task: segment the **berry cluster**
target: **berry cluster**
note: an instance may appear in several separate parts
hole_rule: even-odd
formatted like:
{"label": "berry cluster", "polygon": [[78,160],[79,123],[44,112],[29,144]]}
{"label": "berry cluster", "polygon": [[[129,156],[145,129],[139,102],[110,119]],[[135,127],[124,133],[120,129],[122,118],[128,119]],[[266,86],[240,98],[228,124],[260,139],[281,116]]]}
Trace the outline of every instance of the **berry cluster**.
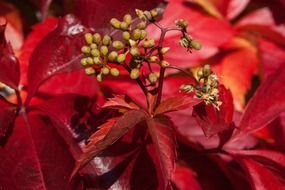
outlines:
{"label": "berry cluster", "polygon": [[219,84],[217,75],[214,74],[211,70],[210,65],[206,64],[201,68],[198,69],[195,76],[197,83],[196,85],[189,84],[183,85],[179,88],[183,91],[187,93],[195,92],[195,97],[199,99],[201,99],[207,104],[211,104],[215,106],[218,110],[222,102],[220,101],[219,100],[219,89],[218,91]]}

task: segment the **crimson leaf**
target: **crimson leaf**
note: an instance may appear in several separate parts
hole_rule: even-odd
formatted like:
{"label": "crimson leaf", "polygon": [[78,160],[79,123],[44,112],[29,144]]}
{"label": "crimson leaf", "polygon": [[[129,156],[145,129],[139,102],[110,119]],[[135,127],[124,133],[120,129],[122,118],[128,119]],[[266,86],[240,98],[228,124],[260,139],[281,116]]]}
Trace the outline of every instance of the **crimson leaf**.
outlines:
{"label": "crimson leaf", "polygon": [[18,60],[14,54],[14,53],[10,44],[11,43],[7,43],[7,42],[4,35],[6,25],[0,25],[0,68],[1,66],[0,73],[0,82],[2,82],[8,85],[14,89],[17,89],[18,87],[19,82],[20,78],[20,71],[19,64]]}
{"label": "crimson leaf", "polygon": [[171,120],[167,117],[163,117],[149,118],[146,120],[151,137],[155,147],[156,152],[159,158],[160,166],[164,178],[163,180],[164,186],[166,189],[169,185],[175,167],[176,151],[176,140],[175,138],[173,129],[171,125],[172,124]]}
{"label": "crimson leaf", "polygon": [[104,150],[114,143],[119,139],[125,134],[127,133],[129,129],[130,129],[141,122],[147,118],[145,117],[147,117],[145,112],[141,110],[131,110],[126,112],[119,118],[110,120],[106,123],[100,126],[98,131],[93,134],[90,138],[89,140],[90,140],[89,144],[85,147],[85,150],[78,162],[73,172],[74,175],[78,170],[79,170],[89,163],[90,161]]}
{"label": "crimson leaf", "polygon": [[29,94],[27,98],[26,104],[28,103],[35,92],[42,83],[49,78],[56,74],[71,71],[80,68],[79,60],[81,56],[80,49],[82,41],[82,33],[85,29],[73,15],[68,15],[59,20],[57,28],[47,35],[38,45],[31,56],[30,63],[28,70]]}
{"label": "crimson leaf", "polygon": [[106,108],[110,108],[117,109],[122,108],[134,110],[135,109],[139,109],[139,107],[129,96],[125,95],[115,95],[114,98],[109,98],[107,102],[101,107]]}

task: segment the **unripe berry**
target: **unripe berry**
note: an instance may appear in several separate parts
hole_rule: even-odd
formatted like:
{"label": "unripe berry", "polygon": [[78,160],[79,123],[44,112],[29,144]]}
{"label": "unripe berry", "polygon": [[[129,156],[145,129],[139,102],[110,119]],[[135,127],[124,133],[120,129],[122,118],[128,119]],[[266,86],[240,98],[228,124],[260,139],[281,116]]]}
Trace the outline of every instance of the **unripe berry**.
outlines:
{"label": "unripe berry", "polygon": [[124,31],[122,34],[123,39],[128,41],[130,38],[130,33],[128,31]]}
{"label": "unripe berry", "polygon": [[101,46],[100,51],[102,55],[106,56],[108,54],[108,50],[107,46]]}
{"label": "unripe berry", "polygon": [[147,36],[147,32],[145,30],[141,30],[141,34],[140,39],[142,40]]}
{"label": "unripe berry", "polygon": [[93,49],[97,49],[97,44],[93,43],[91,45],[90,43],[90,48]]}
{"label": "unripe berry", "polygon": [[95,33],[93,36],[93,39],[94,41],[97,45],[101,43],[101,35],[99,33]]}
{"label": "unripe berry", "polygon": [[158,11],[156,9],[152,9],[150,12],[150,13],[152,17],[153,18],[154,18],[158,15]]}
{"label": "unripe berry", "polygon": [[204,77],[208,77],[211,73],[211,70],[210,65],[207,64],[203,66],[203,73]]}
{"label": "unripe berry", "polygon": [[137,79],[139,77],[140,71],[139,69],[135,68],[131,70],[130,74],[130,78],[133,79]]}
{"label": "unripe berry", "polygon": [[112,44],[112,45],[115,49],[119,50],[123,48],[124,48],[124,46],[123,42],[116,40],[118,41],[114,41]]}
{"label": "unripe berry", "polygon": [[96,77],[96,78],[98,82],[102,82],[103,78],[101,74],[98,74]]}
{"label": "unripe berry", "polygon": [[116,51],[111,51],[113,52],[109,53],[108,58],[108,60],[112,62],[116,61],[118,54]]}
{"label": "unripe berry", "polygon": [[136,25],[137,30],[138,29],[141,29],[142,30],[146,28],[146,22],[142,21]]}
{"label": "unripe berry", "polygon": [[201,68],[199,68],[197,72],[197,76],[198,78],[202,78],[203,76],[203,69]]}
{"label": "unripe berry", "polygon": [[93,41],[93,37],[91,33],[87,33],[84,35],[85,39],[85,40],[87,44],[92,44]]}
{"label": "unripe berry", "polygon": [[137,50],[139,49],[135,47],[131,47],[130,50],[130,54],[133,56],[139,56],[140,54],[139,50]]}
{"label": "unripe berry", "polygon": [[116,68],[111,68],[110,72],[112,76],[116,76],[114,77],[119,76],[120,73],[118,69]]}
{"label": "unripe berry", "polygon": [[183,19],[178,19],[180,20],[176,20],[175,23],[177,27],[182,28],[182,29],[187,28],[188,24],[188,21]]}
{"label": "unripe berry", "polygon": [[85,73],[88,75],[92,75],[95,74],[95,70],[91,67],[85,69]]}
{"label": "unripe berry", "polygon": [[108,46],[111,42],[111,37],[108,35],[104,35],[104,36],[102,41],[103,45]]}
{"label": "unripe berry", "polygon": [[132,16],[130,14],[126,14],[126,16],[125,14],[123,19],[125,23],[126,21],[127,25],[130,25],[132,21]]}
{"label": "unripe berry", "polygon": [[93,57],[87,57],[86,60],[87,64],[91,64],[89,65],[94,64],[94,62],[92,58]]}
{"label": "unripe berry", "polygon": [[81,61],[81,65],[84,66],[88,65],[87,60],[87,58],[82,58]]}
{"label": "unripe berry", "polygon": [[190,43],[190,45],[193,49],[198,50],[200,50],[202,47],[201,43],[197,40],[192,40]]}
{"label": "unripe berry", "polygon": [[100,65],[102,62],[100,57],[94,57],[93,60],[96,65]]}
{"label": "unripe berry", "polygon": [[169,51],[170,48],[169,47],[165,47],[161,49],[161,53],[164,54]]}
{"label": "unripe berry", "polygon": [[115,18],[113,18],[110,20],[110,24],[111,24],[113,28],[118,29],[120,29],[120,24],[121,24],[119,20]]}
{"label": "unripe berry", "polygon": [[81,52],[87,54],[91,53],[90,52],[90,47],[88,46],[84,46],[81,48]]}
{"label": "unripe berry", "polygon": [[142,21],[146,21],[147,20],[146,16],[145,16],[143,11],[138,9],[135,10],[135,11],[137,15]]}
{"label": "unripe berry", "polygon": [[91,55],[94,57],[99,57],[100,55],[100,53],[98,49],[92,49],[91,51]]}
{"label": "unripe berry", "polygon": [[120,54],[119,56],[118,54],[117,61],[119,63],[121,63],[125,61],[126,57],[126,55],[124,54]]}
{"label": "unripe berry", "polygon": [[129,42],[130,46],[132,47],[137,45],[137,43],[133,40],[130,39]]}
{"label": "unripe berry", "polygon": [[143,44],[144,47],[146,48],[150,48],[154,46],[155,44],[154,40],[152,39],[148,40],[145,40]]}
{"label": "unripe berry", "polygon": [[141,30],[139,29],[135,29],[132,34],[133,41],[134,39],[135,41],[140,39],[141,35]]}
{"label": "unripe berry", "polygon": [[101,70],[102,74],[107,75],[108,75],[110,71],[109,68],[105,67],[104,66]]}
{"label": "unripe berry", "polygon": [[121,30],[128,30],[128,24],[125,22],[121,22],[120,27]]}
{"label": "unripe berry", "polygon": [[149,80],[151,84],[154,84],[157,80],[158,79],[156,74],[154,73],[150,73],[148,77]]}
{"label": "unripe berry", "polygon": [[169,66],[170,65],[169,62],[168,62],[164,60],[161,62],[161,67],[163,67],[164,68]]}
{"label": "unripe berry", "polygon": [[149,59],[150,62],[154,62],[153,63],[158,61],[158,57],[156,56],[151,56]]}

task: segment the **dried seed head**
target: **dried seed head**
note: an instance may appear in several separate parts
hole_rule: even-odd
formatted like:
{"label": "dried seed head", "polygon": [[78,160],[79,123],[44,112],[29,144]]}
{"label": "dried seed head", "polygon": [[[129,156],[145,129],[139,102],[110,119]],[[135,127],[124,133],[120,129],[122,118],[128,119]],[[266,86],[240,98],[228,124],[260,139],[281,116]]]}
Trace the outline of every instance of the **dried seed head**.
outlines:
{"label": "dried seed head", "polygon": [[91,33],[87,33],[84,35],[86,43],[88,44],[92,44],[93,42],[93,35]]}
{"label": "dried seed head", "polygon": [[111,24],[113,28],[118,29],[120,29],[121,22],[117,19],[116,18],[112,18],[110,21],[110,25]]}
{"label": "dried seed head", "polygon": [[111,75],[117,77],[115,76],[119,76],[120,73],[118,69],[116,68],[111,68],[110,71]]}
{"label": "dried seed head", "polygon": [[140,70],[136,68],[135,68],[131,70],[130,74],[130,78],[133,79],[137,79],[138,78],[140,74]]}

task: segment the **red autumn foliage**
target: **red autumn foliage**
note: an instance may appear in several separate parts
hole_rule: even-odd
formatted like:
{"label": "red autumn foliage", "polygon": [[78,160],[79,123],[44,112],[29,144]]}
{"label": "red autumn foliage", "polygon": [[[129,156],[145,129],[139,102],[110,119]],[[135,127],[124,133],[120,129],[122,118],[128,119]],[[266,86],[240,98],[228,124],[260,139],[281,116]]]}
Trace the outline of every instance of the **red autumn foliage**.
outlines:
{"label": "red autumn foliage", "polygon": [[[163,1],[112,1],[104,3],[100,1],[75,0],[71,13],[60,18],[48,18],[43,22],[36,25],[25,40],[19,56],[13,50],[5,32],[8,25],[2,24],[0,28],[0,82],[4,84],[0,89],[0,189],[10,190],[22,189],[176,189],[186,190],[191,189],[238,189],[285,189],[285,161],[284,146],[285,126],[284,119],[285,101],[284,97],[285,67],[284,30],[285,16],[280,7],[285,6],[283,1],[275,0],[271,2],[251,0],[199,0],[183,1],[169,0],[167,4]],[[134,9],[151,9],[158,6],[162,12],[162,16],[158,23],[164,27],[175,25],[174,21],[181,18],[189,20],[188,32],[193,38],[202,41],[203,47],[202,51],[190,53],[179,46],[180,33],[169,33],[164,37],[163,46],[171,48],[164,58],[174,66],[183,68],[176,72],[169,72],[158,79],[164,79],[161,101],[159,95],[159,88],[147,91],[140,89],[139,85],[127,77],[127,72],[122,72],[119,78],[105,78],[103,83],[98,83],[94,77],[85,75],[79,62],[82,57],[81,48],[84,43],[84,34],[88,31],[110,32],[109,20],[114,17],[121,18],[126,12],[134,15]],[[178,88],[183,84],[194,84],[193,79],[185,74],[195,72],[196,66],[210,64],[220,79],[219,92],[219,100],[222,104],[218,108],[200,99],[193,98],[192,94],[182,94]],[[60,4],[64,1],[43,1],[30,1],[40,10],[42,21],[46,18],[51,3]],[[151,24],[146,31],[158,41],[161,35]],[[258,77],[259,84],[252,79]],[[24,16],[26,10],[20,9]]]}

